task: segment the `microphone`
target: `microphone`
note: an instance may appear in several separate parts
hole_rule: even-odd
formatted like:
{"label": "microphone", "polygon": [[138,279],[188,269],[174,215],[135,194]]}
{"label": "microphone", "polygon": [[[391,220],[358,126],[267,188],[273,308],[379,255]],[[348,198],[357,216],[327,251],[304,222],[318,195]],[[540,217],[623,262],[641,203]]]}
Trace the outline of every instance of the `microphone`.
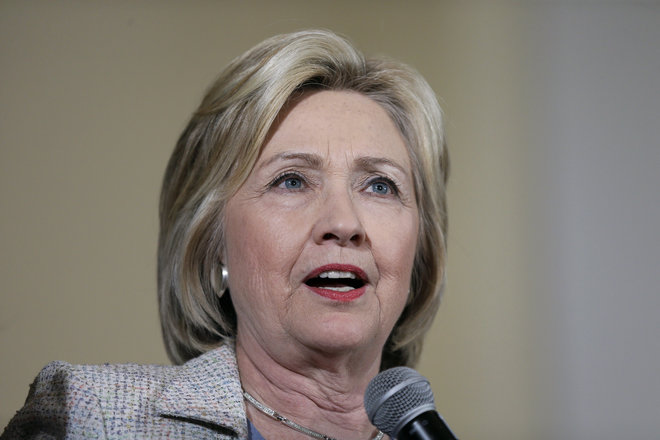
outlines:
{"label": "microphone", "polygon": [[428,380],[413,369],[406,367],[395,367],[382,372],[372,379],[366,390],[364,398],[364,405],[369,419],[373,425],[394,439],[401,440],[453,440],[457,439],[436,410],[432,391]]}

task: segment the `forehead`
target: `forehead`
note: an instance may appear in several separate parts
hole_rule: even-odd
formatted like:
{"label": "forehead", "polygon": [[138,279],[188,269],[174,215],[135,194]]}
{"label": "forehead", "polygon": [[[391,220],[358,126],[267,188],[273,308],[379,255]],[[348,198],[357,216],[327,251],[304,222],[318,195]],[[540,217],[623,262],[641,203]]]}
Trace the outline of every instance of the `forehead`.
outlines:
{"label": "forehead", "polygon": [[262,158],[266,159],[280,152],[293,150],[318,154],[330,158],[335,155],[370,156],[380,156],[394,160],[409,169],[410,165],[406,144],[400,132],[388,114],[378,103],[359,93],[350,91],[317,91],[307,93],[291,103],[282,110],[271,130],[267,141],[261,153]]}

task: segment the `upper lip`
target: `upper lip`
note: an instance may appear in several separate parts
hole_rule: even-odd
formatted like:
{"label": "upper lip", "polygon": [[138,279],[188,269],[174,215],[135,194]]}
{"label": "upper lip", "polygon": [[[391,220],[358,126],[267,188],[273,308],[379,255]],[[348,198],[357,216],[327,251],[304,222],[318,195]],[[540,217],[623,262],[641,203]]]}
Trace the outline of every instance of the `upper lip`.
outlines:
{"label": "upper lip", "polygon": [[322,274],[326,272],[332,272],[347,273],[365,283],[369,282],[368,281],[368,277],[364,270],[356,266],[348,264],[332,263],[334,264],[329,264],[318,267],[311,271],[305,278],[302,282],[306,282],[311,279],[319,277]]}

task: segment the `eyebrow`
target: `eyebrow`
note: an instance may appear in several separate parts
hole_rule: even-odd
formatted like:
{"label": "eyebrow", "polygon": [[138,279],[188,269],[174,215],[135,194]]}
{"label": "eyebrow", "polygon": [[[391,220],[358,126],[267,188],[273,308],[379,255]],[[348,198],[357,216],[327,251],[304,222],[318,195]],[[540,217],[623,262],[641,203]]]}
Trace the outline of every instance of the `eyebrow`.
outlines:
{"label": "eyebrow", "polygon": [[300,160],[306,163],[310,168],[319,169],[323,166],[323,159],[319,156],[314,154],[306,153],[288,152],[284,152],[275,155],[271,157],[261,164],[259,168],[265,167],[279,160],[283,161]]}
{"label": "eyebrow", "polygon": [[385,165],[392,167],[396,169],[404,175],[408,176],[408,171],[402,166],[396,162],[391,160],[387,158],[381,157],[366,156],[364,157],[360,157],[356,159],[358,166],[362,169],[370,171],[375,170],[379,166]]}
{"label": "eyebrow", "polygon": [[[323,167],[324,160],[321,156],[309,153],[291,152],[282,152],[271,157],[261,164],[260,168],[265,167],[277,161],[285,161],[300,160],[306,163],[311,169],[319,169]],[[380,166],[389,166],[401,172],[404,176],[408,176],[409,172],[402,166],[393,160],[384,157],[366,156],[356,158],[357,168],[368,171],[374,171]]]}

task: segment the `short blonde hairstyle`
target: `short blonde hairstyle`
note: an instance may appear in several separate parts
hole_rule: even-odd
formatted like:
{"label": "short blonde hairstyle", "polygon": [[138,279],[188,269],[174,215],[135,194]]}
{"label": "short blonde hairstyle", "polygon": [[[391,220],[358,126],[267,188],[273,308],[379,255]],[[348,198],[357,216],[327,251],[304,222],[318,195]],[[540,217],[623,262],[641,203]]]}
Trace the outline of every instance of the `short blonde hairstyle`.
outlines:
{"label": "short blonde hairstyle", "polygon": [[174,363],[182,363],[235,337],[236,317],[229,293],[222,282],[223,212],[226,203],[245,181],[255,164],[270,128],[282,108],[293,98],[309,90],[348,90],[363,94],[381,105],[391,117],[406,141],[413,169],[415,192],[420,220],[418,241],[407,303],[383,349],[381,369],[402,365],[414,366],[419,359],[423,338],[435,315],[444,285],[447,223],[445,188],[448,174],[448,157],[444,139],[441,109],[431,88],[421,75],[406,65],[385,59],[367,59],[346,40],[329,31],[311,30],[276,36],[266,40],[232,61],[211,86],[180,137],[165,172],[160,201],[160,228],[158,252],[158,294],[162,331],[168,355]]}

